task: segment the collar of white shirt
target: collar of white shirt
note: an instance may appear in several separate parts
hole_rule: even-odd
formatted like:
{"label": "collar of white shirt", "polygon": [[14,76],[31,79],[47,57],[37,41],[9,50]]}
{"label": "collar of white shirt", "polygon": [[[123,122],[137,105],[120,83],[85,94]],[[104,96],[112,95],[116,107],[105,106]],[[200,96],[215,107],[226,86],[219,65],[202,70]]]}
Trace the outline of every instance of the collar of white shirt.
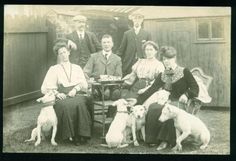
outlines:
{"label": "collar of white shirt", "polygon": [[104,58],[106,56],[108,60],[109,56],[113,53],[111,51],[107,52],[103,50],[103,51]]}
{"label": "collar of white shirt", "polygon": [[82,36],[82,40],[84,38],[85,32],[83,31],[84,32],[77,31],[77,34],[80,39],[81,37],[79,36]]}
{"label": "collar of white shirt", "polygon": [[138,34],[141,28],[142,27],[135,28],[134,26],[134,30],[136,34]]}

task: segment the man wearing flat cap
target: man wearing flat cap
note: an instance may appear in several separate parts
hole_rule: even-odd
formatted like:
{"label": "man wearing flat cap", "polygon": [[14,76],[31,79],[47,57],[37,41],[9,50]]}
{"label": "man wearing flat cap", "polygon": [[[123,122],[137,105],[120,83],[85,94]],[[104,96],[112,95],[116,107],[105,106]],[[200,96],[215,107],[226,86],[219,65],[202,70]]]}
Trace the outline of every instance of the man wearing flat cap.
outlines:
{"label": "man wearing flat cap", "polygon": [[123,76],[127,75],[127,74],[131,73],[132,70],[131,69],[132,67],[138,59],[139,58],[145,58],[145,54],[143,53],[142,46],[145,42],[151,40],[151,35],[146,31],[141,28],[141,26],[143,22],[144,16],[140,14],[133,14],[128,17],[133,21],[133,28],[125,32],[121,43],[118,51],[118,55],[121,57],[122,61],[122,68]]}
{"label": "man wearing flat cap", "polygon": [[71,53],[70,60],[73,64],[74,63],[80,66],[82,69],[86,64],[91,54],[99,51],[103,49],[102,48],[95,34],[91,32],[87,31],[85,31],[87,18],[86,17],[81,15],[76,15],[78,16],[73,17],[72,21],[75,23],[75,28],[77,29],[65,37],[68,39],[69,39],[68,44],[69,47],[73,49]]}

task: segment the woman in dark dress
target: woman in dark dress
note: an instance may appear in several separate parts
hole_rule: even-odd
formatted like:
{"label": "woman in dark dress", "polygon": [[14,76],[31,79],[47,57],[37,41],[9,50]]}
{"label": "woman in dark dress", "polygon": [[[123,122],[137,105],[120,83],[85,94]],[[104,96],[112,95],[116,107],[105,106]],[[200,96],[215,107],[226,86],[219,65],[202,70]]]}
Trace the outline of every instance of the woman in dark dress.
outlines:
{"label": "woman in dark dress", "polygon": [[[160,89],[165,90],[171,94],[166,96],[170,103],[179,107],[180,107],[181,103],[186,103],[188,99],[198,96],[199,89],[198,85],[190,71],[186,68],[180,67],[182,66],[177,65],[176,60],[176,56],[177,52],[173,47],[169,47],[165,46],[160,49],[160,53],[161,59],[165,67],[165,71],[163,73],[159,74],[155,81],[150,88],[149,88],[143,93],[138,96],[137,100],[137,104],[142,104],[153,94]],[[157,150],[165,149],[168,145],[171,147],[175,146],[176,138],[176,134],[173,119],[169,120],[163,123],[158,120],[161,114],[162,109],[164,105],[161,105],[157,103],[152,103],[149,107],[146,117],[146,123],[145,127],[146,137],[146,143],[151,144],[157,144],[158,146]]]}
{"label": "woman in dark dress", "polygon": [[83,71],[80,66],[70,63],[69,58],[70,53],[67,45],[66,41],[57,41],[53,49],[58,59],[60,59],[60,63],[50,67],[44,79],[41,89],[42,93],[44,94],[50,91],[53,91],[57,99],[54,106],[54,109],[58,119],[58,125],[56,139],[59,140],[73,140],[77,146],[79,142],[82,143],[86,143],[87,139],[91,137],[91,128],[92,122],[91,117],[88,106],[88,99],[84,96],[77,94],[82,92],[86,93],[88,85],[84,75]]}

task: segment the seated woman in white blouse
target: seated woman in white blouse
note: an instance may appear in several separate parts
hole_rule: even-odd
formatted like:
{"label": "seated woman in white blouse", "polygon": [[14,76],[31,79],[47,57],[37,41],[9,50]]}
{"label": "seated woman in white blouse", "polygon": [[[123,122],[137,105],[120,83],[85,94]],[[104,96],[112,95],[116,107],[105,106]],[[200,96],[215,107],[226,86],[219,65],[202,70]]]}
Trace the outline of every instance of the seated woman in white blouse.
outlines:
{"label": "seated woman in white blouse", "polygon": [[152,41],[148,41],[143,44],[143,49],[145,53],[146,57],[145,59],[139,59],[132,67],[132,72],[123,78],[124,82],[123,86],[130,89],[128,91],[123,89],[122,93],[122,97],[127,98],[131,97],[133,98],[137,98],[138,96],[138,91],[150,85],[160,73],[164,71],[164,67],[163,63],[158,60],[157,57],[157,53],[159,49],[158,45],[154,42]]}
{"label": "seated woman in white blouse", "polygon": [[91,128],[92,122],[90,113],[87,107],[89,102],[85,96],[77,95],[75,94],[82,92],[86,92],[88,87],[83,71],[80,66],[70,63],[69,57],[70,53],[65,41],[57,41],[53,49],[58,59],[60,59],[60,64],[55,65],[50,67],[46,75],[41,88],[42,93],[44,94],[51,90],[53,91],[57,99],[56,103],[55,103],[54,107],[58,120],[58,128],[56,138],[58,140],[73,140],[76,145],[79,143],[86,143],[91,136]]}

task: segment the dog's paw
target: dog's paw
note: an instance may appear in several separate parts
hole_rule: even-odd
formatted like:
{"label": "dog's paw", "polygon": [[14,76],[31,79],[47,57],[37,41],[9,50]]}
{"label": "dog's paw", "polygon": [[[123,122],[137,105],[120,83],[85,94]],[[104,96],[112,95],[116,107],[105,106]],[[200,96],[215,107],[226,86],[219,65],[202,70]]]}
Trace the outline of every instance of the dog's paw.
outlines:
{"label": "dog's paw", "polygon": [[162,142],[157,148],[156,150],[158,151],[161,150],[165,149],[167,147],[167,143],[166,142]]}
{"label": "dog's paw", "polygon": [[208,145],[203,145],[201,146],[200,147],[201,151],[202,150],[206,148],[207,146]]}
{"label": "dog's paw", "polygon": [[51,141],[51,143],[53,146],[57,146],[58,145],[55,141]]}
{"label": "dog's paw", "polygon": [[181,145],[177,145],[173,148],[171,149],[174,151],[182,151],[182,146]]}
{"label": "dog's paw", "polygon": [[174,151],[177,151],[178,147],[177,149],[177,145],[175,146],[170,150]]}
{"label": "dog's paw", "polygon": [[177,148],[178,151],[182,151],[182,146],[178,146],[178,150]]}
{"label": "dog's paw", "polygon": [[37,146],[41,143],[38,141],[37,141],[35,142],[35,146]]}
{"label": "dog's paw", "polygon": [[134,141],[134,146],[139,146],[139,145],[138,141]]}

